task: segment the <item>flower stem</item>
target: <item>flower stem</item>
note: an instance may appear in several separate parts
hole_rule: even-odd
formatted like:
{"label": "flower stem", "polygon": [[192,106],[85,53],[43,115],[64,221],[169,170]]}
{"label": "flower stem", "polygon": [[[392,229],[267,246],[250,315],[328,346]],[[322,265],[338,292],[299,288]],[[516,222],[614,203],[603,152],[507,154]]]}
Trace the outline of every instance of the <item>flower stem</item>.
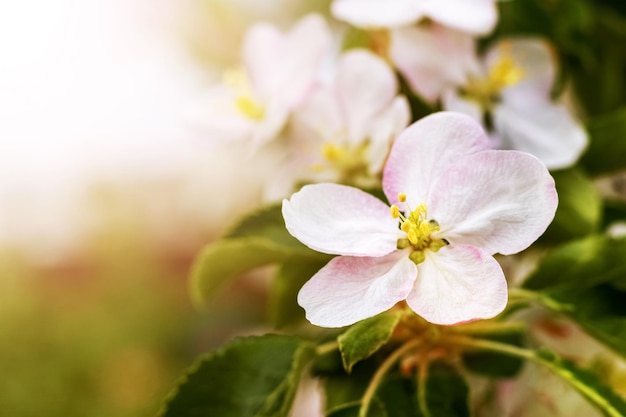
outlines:
{"label": "flower stem", "polygon": [[511,356],[529,360],[545,367],[570,385],[581,394],[595,406],[604,412],[607,416],[614,417],[623,417],[622,413],[614,408],[612,404],[608,401],[600,394],[582,381],[572,375],[571,371],[541,356],[535,351],[489,340],[478,339],[462,336],[451,335],[446,337],[446,341],[457,345],[475,349],[484,350],[505,354]]}
{"label": "flower stem", "polygon": [[521,288],[511,288],[509,291],[509,300],[513,302],[538,302],[551,310],[559,312],[568,311],[572,309],[571,305],[560,303],[546,295],[541,293]]}
{"label": "flower stem", "polygon": [[418,402],[421,414],[425,417],[431,417],[430,411],[428,407],[426,396],[427,392],[426,386],[428,374],[428,369],[429,363],[428,359],[426,355],[422,355],[419,360],[418,377]]}
{"label": "flower stem", "polygon": [[326,343],[325,343],[316,347],[316,356],[320,356],[338,349],[338,345],[339,346],[337,341],[331,341]]}
{"label": "flower stem", "polygon": [[366,417],[372,400],[377,389],[381,383],[385,375],[398,359],[406,353],[417,347],[423,341],[420,339],[415,339],[408,342],[396,350],[387,358],[385,360],[377,370],[369,384],[362,398],[361,406],[359,410],[358,417]]}

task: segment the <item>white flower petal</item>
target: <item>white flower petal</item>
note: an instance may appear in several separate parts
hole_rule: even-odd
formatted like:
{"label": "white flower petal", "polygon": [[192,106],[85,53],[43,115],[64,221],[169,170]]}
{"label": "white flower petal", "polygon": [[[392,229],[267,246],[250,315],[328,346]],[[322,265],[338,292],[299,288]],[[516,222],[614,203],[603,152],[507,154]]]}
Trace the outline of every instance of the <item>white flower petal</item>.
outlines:
{"label": "white flower petal", "polygon": [[558,169],[565,168],[574,164],[583,152],[588,142],[587,134],[583,127],[567,110],[564,106],[550,103],[546,100],[542,103],[528,103],[523,106],[503,102],[494,112],[494,123],[495,129],[502,142],[502,147],[527,152],[536,156],[550,169]]}
{"label": "white flower petal", "polygon": [[385,161],[389,153],[392,141],[408,124],[410,120],[410,107],[405,96],[397,96],[386,110],[376,118],[372,122],[369,136],[370,140],[370,145],[368,155],[370,173],[375,174],[381,171]]}
{"label": "white flower petal", "polygon": [[410,308],[429,322],[442,325],[452,325],[475,320],[491,318],[497,315],[505,308],[507,301],[507,284],[501,268],[495,259],[484,251],[469,245],[448,245],[435,253],[426,251],[426,260],[418,265],[418,276],[413,288],[406,301]]}
{"label": "white flower petal", "polygon": [[377,198],[357,188],[335,184],[316,184],[305,186],[288,200],[284,200],[282,211],[288,231],[303,243],[316,251],[333,254],[359,256],[383,256],[396,250],[397,239],[404,235],[398,228],[398,220],[392,218],[389,207]]}
{"label": "white flower petal", "polygon": [[243,58],[247,70],[251,77],[255,91],[267,100],[278,101],[282,106],[291,107],[297,105],[310,90],[318,74],[326,54],[330,52],[331,40],[329,28],[322,17],[315,14],[304,16],[287,34],[278,33],[273,27],[266,24],[259,24],[252,27],[247,33],[243,49]]}
{"label": "white flower petal", "polygon": [[406,251],[398,251],[383,257],[353,257],[343,256],[334,258],[305,284],[298,294],[298,303],[305,309],[307,318],[312,324],[324,327],[342,327],[376,315],[387,310],[406,298],[412,287],[417,274],[416,266],[408,257]]}
{"label": "white flower petal", "polygon": [[440,24],[462,31],[476,35],[483,35],[492,31],[497,21],[497,8],[494,0],[436,0],[436,1],[423,1],[424,14]]}
{"label": "white flower petal", "polygon": [[334,0],[331,7],[331,11],[334,17],[347,22],[355,26],[365,28],[390,28],[404,26],[411,24],[419,20],[423,15],[422,6],[420,1],[410,0]]}
{"label": "white flower petal", "polygon": [[366,50],[353,50],[343,55],[338,64],[337,72],[333,86],[348,128],[348,140],[354,144],[359,143],[366,139],[369,134],[368,130],[372,119],[389,107],[397,93],[397,82],[394,73],[387,63],[372,53]]}
{"label": "white flower petal", "polygon": [[391,35],[390,57],[411,87],[415,91],[426,100],[430,102],[436,101],[446,86],[463,84],[468,73],[477,71],[479,64],[475,56],[474,38],[470,35],[450,29],[440,25],[433,24],[428,27],[411,27],[394,30]]}
{"label": "white flower petal", "polygon": [[258,124],[247,118],[236,109],[235,104],[236,97],[234,92],[228,87],[222,84],[218,84],[208,90],[192,104],[184,110],[182,116],[193,128],[198,130],[201,135],[217,143],[224,143],[248,140],[251,138]]}
{"label": "white flower petal", "polygon": [[459,159],[457,165],[448,169],[433,185],[433,191],[431,197],[427,202],[430,217],[438,221],[441,229],[437,236],[442,237],[454,244],[469,244],[480,248],[488,253],[501,253],[506,255],[516,253],[528,247],[542,234],[553,219],[558,201],[553,179],[541,161],[531,155],[522,152],[489,150],[481,152]]}
{"label": "white flower petal", "polygon": [[459,113],[449,112],[440,112],[428,116],[418,121],[406,129],[399,135],[394,144],[384,169],[383,182],[383,189],[391,204],[399,204],[397,199],[398,193],[405,193],[410,206],[414,208],[423,202],[427,202],[433,180],[438,177],[456,163],[461,156],[475,153],[488,148],[488,138],[480,125],[468,116]]}
{"label": "white flower petal", "polygon": [[459,112],[468,115],[478,123],[482,123],[484,112],[478,103],[474,101],[465,99],[461,97],[456,89],[450,88],[451,89],[446,89],[442,95],[442,107],[447,111]]}
{"label": "white flower petal", "polygon": [[549,99],[551,90],[555,79],[557,58],[554,52],[547,42],[537,38],[521,38],[502,40],[493,47],[489,49],[485,56],[485,63],[488,69],[505,57],[511,58],[516,66],[522,70],[522,77],[520,81],[504,89],[501,94],[502,100],[509,103],[530,106],[544,103]]}

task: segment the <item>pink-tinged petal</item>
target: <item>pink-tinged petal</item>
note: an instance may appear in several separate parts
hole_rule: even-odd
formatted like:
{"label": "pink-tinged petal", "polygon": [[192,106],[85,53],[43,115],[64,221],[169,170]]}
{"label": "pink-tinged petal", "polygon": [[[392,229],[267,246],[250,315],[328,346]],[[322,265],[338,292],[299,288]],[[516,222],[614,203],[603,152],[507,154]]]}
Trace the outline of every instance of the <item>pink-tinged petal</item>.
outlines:
{"label": "pink-tinged petal", "polygon": [[355,144],[367,139],[369,126],[372,119],[385,110],[393,100],[397,93],[397,81],[392,70],[386,62],[367,50],[354,50],[343,55],[338,64],[337,72],[333,86],[335,90],[348,130],[348,140]]}
{"label": "pink-tinged petal", "polygon": [[452,325],[482,319],[491,318],[502,312],[507,303],[507,284],[502,269],[495,259],[483,250],[469,245],[449,245],[436,252],[427,252],[425,261],[418,265],[418,275],[413,288],[406,301],[410,308],[429,322],[442,325]]}
{"label": "pink-tinged petal", "polygon": [[478,123],[482,123],[484,112],[478,103],[474,101],[465,99],[461,97],[456,89],[451,88],[445,90],[442,96],[442,107],[447,111],[459,112],[468,115]]}
{"label": "pink-tinged petal", "polygon": [[495,26],[497,19],[497,11],[495,0],[437,0],[435,1],[424,1],[423,6],[424,10],[424,14],[440,24],[462,31],[476,35],[482,35],[487,34],[492,31]]}
{"label": "pink-tinged petal", "polygon": [[235,106],[236,97],[233,91],[225,85],[220,84],[211,88],[207,91],[186,109],[183,112],[182,117],[192,128],[197,129],[200,135],[209,139],[217,143],[224,143],[248,140],[252,137],[257,126],[257,123],[247,118],[238,111]]}
{"label": "pink-tinged petal", "polygon": [[536,38],[514,39],[502,40],[489,50],[485,56],[486,67],[490,68],[500,60],[504,58],[509,58],[513,60],[514,64],[522,70],[522,77],[520,81],[504,89],[501,94],[502,100],[514,104],[530,106],[544,103],[550,96],[556,73],[556,54],[547,42]]}
{"label": "pink-tinged petal", "polygon": [[294,140],[310,149],[303,149],[303,151],[319,153],[324,142],[334,140],[339,132],[345,128],[345,122],[334,91],[330,88],[319,88],[310,95],[304,103],[295,110],[292,118],[294,131]]}
{"label": "pink-tinged petal", "polygon": [[345,21],[355,26],[363,28],[391,28],[409,25],[417,21],[423,17],[422,2],[414,0],[334,0],[331,7],[331,11],[334,17],[340,20]]}
{"label": "pink-tinged petal", "polygon": [[398,96],[393,101],[386,111],[381,114],[373,121],[369,134],[370,143],[368,155],[370,173],[374,174],[380,172],[389,153],[392,142],[399,133],[407,126],[410,121],[410,108],[406,97],[402,96]]}
{"label": "pink-tinged petal", "polygon": [[553,219],[558,203],[558,199],[553,180],[543,163],[533,156],[522,152],[490,150],[459,158],[457,166],[449,168],[433,185],[433,192],[427,203],[430,217],[438,221],[442,230],[436,234],[454,244],[469,244],[480,248],[489,254],[500,253],[507,255],[516,253],[528,247],[542,234]]}
{"label": "pink-tinged petal", "polygon": [[396,251],[386,256],[374,258],[341,256],[333,259],[303,286],[298,295],[298,303],[306,310],[306,318],[314,325],[325,327],[343,327],[384,312],[406,298],[413,286],[417,273],[416,265],[409,259],[407,251]]}
{"label": "pink-tinged petal", "polygon": [[537,104],[533,106],[513,106],[503,102],[494,112],[494,125],[504,148],[514,149],[530,153],[536,156],[550,169],[560,169],[573,165],[584,151],[588,141],[587,135],[583,127],[567,110],[564,106],[550,103],[546,101],[541,105]]}
{"label": "pink-tinged petal", "polygon": [[286,34],[279,33],[273,27],[266,24],[259,24],[252,27],[247,33],[243,48],[243,58],[246,68],[252,79],[253,89],[267,100],[275,100],[288,107],[292,107],[298,104],[311,89],[327,53],[329,53],[331,45],[330,31],[324,19],[320,15],[311,14],[302,19]]}
{"label": "pink-tinged petal", "polygon": [[396,139],[384,169],[383,180],[383,189],[391,204],[400,205],[397,199],[398,193],[405,193],[410,206],[414,208],[423,202],[427,202],[433,180],[440,176],[454,165],[461,156],[475,153],[488,148],[488,138],[480,125],[470,117],[459,113],[449,112],[440,112],[428,116],[418,121],[403,131]]}
{"label": "pink-tinged petal", "polygon": [[403,234],[398,227],[398,220],[392,218],[389,207],[377,198],[357,188],[335,184],[316,184],[305,186],[288,200],[283,200],[282,212],[288,231],[303,243],[316,251],[332,254],[360,256],[383,256],[396,250],[397,241]]}
{"label": "pink-tinged petal", "polygon": [[427,27],[409,27],[392,31],[390,50],[390,58],[405,78],[413,90],[429,102],[436,102],[443,90],[447,86],[464,84],[468,73],[477,72],[479,64],[475,56],[475,40],[471,35],[453,30],[437,24],[432,24]]}

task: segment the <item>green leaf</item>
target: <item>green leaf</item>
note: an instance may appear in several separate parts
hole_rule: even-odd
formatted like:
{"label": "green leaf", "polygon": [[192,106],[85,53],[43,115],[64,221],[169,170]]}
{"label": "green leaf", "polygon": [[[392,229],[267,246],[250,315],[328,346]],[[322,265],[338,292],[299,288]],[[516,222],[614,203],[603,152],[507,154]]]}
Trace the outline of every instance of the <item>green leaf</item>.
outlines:
{"label": "green leaf", "polygon": [[306,282],[327,263],[327,259],[320,260],[311,260],[289,261],[283,263],[277,272],[272,282],[270,293],[270,321],[278,328],[282,328],[290,325],[297,324],[304,320],[304,312],[297,302],[297,295],[299,291]]}
{"label": "green leaf", "polygon": [[221,349],[202,357],[191,369],[168,399],[159,414],[161,417],[286,417],[290,410],[296,390],[304,368],[312,359],[314,352],[314,346],[297,338],[289,336],[268,335],[259,337],[248,337],[236,339]]}
{"label": "green leaf", "polygon": [[577,288],[561,290],[554,290],[547,293],[549,298],[563,305],[574,308],[564,309],[564,313],[583,328],[589,334],[626,359],[626,302],[626,291],[621,291],[610,285],[605,284],[590,288]]}
{"label": "green leaf", "polygon": [[626,265],[623,261],[626,257],[626,237],[611,237],[603,235],[598,235],[575,241],[563,245],[546,255],[540,262],[537,267],[523,284],[526,289],[540,290],[558,287],[565,288],[576,288],[587,287],[608,282],[626,281]]}
{"label": "green leaf", "polygon": [[597,230],[601,224],[602,202],[592,182],[581,170],[573,168],[552,173],[554,177],[559,198],[559,204],[553,221],[542,237],[542,241],[562,241],[585,236]]}
{"label": "green leaf", "polygon": [[590,144],[581,161],[583,165],[591,175],[596,175],[607,174],[616,171],[626,169],[626,106],[615,111],[603,116],[593,119],[589,124],[588,129],[590,136]]}
{"label": "green leaf", "polygon": [[[464,366],[469,370],[477,374],[498,378],[509,378],[515,376],[521,369],[523,362],[520,358],[512,357],[509,355],[501,354],[494,352],[480,351],[474,352],[468,351],[463,354],[462,358]],[[490,335],[485,337],[485,339],[501,342],[516,346],[522,346],[524,329],[511,333]]]}
{"label": "green leaf", "polygon": [[338,337],[339,348],[341,352],[344,366],[347,371],[350,372],[354,364],[369,357],[383,346],[388,341],[392,334],[402,315],[402,311],[389,311],[362,321],[352,326],[344,333]]}
{"label": "green leaf", "polygon": [[573,362],[562,359],[555,354],[547,350],[539,350],[536,361],[552,370],[555,373],[569,383],[598,409],[605,417],[626,417],[626,402],[610,388],[602,383],[596,375],[575,365]]}
{"label": "green leaf", "polygon": [[426,405],[431,417],[469,417],[470,413],[469,408],[469,389],[465,380],[457,371],[454,367],[442,361],[436,361],[429,364],[428,375],[426,381]]}
{"label": "green leaf", "polygon": [[245,218],[228,233],[225,238],[208,245],[204,248],[196,259],[192,268],[190,282],[192,298],[195,304],[203,305],[212,300],[221,288],[232,279],[247,271],[260,266],[292,260],[328,260],[328,255],[318,253],[305,246],[289,234],[284,225],[279,206],[270,206],[254,213]]}

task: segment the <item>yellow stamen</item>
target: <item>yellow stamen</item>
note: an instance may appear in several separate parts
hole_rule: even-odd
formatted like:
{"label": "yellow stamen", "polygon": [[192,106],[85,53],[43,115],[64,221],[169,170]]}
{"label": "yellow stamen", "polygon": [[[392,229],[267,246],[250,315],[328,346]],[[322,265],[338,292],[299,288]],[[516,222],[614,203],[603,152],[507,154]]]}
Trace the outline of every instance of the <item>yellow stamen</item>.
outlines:
{"label": "yellow stamen", "polygon": [[[413,248],[409,256],[412,261],[418,264],[425,260],[425,256],[424,251],[427,249],[436,252],[443,247],[449,244],[448,240],[441,238],[434,238],[431,234],[440,230],[439,224],[434,220],[427,220],[427,208],[425,203],[421,203],[416,209],[411,210],[409,206],[409,213],[406,217],[395,204],[390,207],[391,216],[395,219],[400,218],[400,229],[406,234],[406,238],[399,238],[396,247],[399,249]],[[401,203],[406,201],[406,196],[403,192],[398,195],[398,199]]]}
{"label": "yellow stamen", "polygon": [[329,161],[334,161],[338,160],[341,156],[343,152],[341,148],[332,143],[328,143],[323,146],[322,153],[324,158]]}
{"label": "yellow stamen", "polygon": [[390,208],[390,210],[392,218],[396,219],[398,218],[400,214],[399,209],[397,206],[393,205]]}
{"label": "yellow stamen", "polygon": [[264,119],[265,115],[265,109],[254,101],[250,96],[238,96],[235,100],[235,106],[238,111],[249,119],[256,121],[260,121]]}
{"label": "yellow stamen", "polygon": [[234,103],[236,110],[249,119],[255,121],[262,121],[265,117],[265,108],[253,98],[253,96],[248,77],[242,68],[226,71],[223,76],[223,83],[235,92],[235,96]]}
{"label": "yellow stamen", "polygon": [[500,90],[506,87],[514,85],[521,81],[524,77],[524,69],[516,65],[516,64],[510,55],[503,55],[490,69],[488,78],[493,88],[499,91]]}

